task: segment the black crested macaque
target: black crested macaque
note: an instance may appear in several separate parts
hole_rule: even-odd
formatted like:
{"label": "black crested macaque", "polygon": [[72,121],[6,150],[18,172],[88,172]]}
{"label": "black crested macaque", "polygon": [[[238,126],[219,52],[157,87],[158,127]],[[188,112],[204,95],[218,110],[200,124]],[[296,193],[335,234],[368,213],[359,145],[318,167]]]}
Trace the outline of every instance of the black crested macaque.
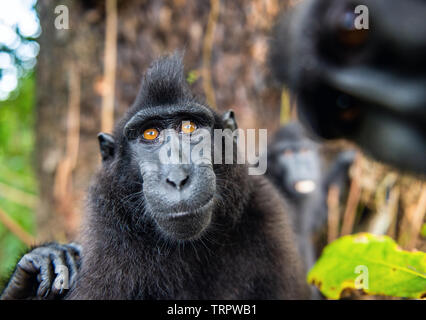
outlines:
{"label": "black crested macaque", "polygon": [[276,75],[297,97],[299,118],[319,135],[328,139],[344,137],[355,142],[377,159],[405,170],[425,174],[426,170],[426,58],[426,2],[417,0],[395,0],[391,1],[375,0],[354,1],[350,0],[304,0],[279,19],[272,38],[270,53],[271,68]]}
{"label": "black crested macaque", "polygon": [[[232,111],[220,116],[192,95],[185,80],[180,55],[173,55],[154,62],[146,73],[139,93],[133,105],[115,128],[113,136],[99,136],[104,161],[89,190],[88,205],[81,240],[82,247],[81,264],[77,279],[64,298],[69,299],[301,299],[310,297],[302,264],[299,259],[285,204],[276,190],[263,176],[249,176],[246,165],[205,162],[163,163],[162,145],[169,141],[162,132],[166,131],[182,140],[193,135],[197,138],[202,129],[212,134],[214,129],[237,129]],[[210,138],[212,147],[210,152],[222,154],[224,137],[217,142]],[[173,153],[174,143],[167,154],[169,158],[184,156],[182,151]]]}
{"label": "black crested macaque", "polygon": [[[321,240],[327,229],[328,206],[327,201],[328,190],[332,184],[338,187],[343,194],[349,182],[348,170],[354,160],[355,152],[350,150],[340,152],[326,172],[319,151],[320,145],[309,137],[305,129],[297,122],[290,122],[278,130],[268,148],[268,157],[267,176],[279,190],[292,208],[289,212],[291,216],[294,230],[296,234],[300,253],[301,253],[306,272],[312,267],[326,243]],[[315,287],[311,287],[311,299],[321,299],[322,295]]]}
{"label": "black crested macaque", "polygon": [[310,270],[317,258],[322,246],[317,244],[318,234],[326,229],[328,212],[327,201],[327,196],[329,188],[332,184],[336,185],[339,189],[344,190],[349,181],[348,172],[350,167],[354,160],[355,152],[351,150],[341,152],[326,171],[319,152],[320,145],[311,139],[303,127],[297,122],[290,122],[278,130],[268,148],[268,162],[267,175],[293,208],[290,212],[300,251],[305,265],[305,269]]}

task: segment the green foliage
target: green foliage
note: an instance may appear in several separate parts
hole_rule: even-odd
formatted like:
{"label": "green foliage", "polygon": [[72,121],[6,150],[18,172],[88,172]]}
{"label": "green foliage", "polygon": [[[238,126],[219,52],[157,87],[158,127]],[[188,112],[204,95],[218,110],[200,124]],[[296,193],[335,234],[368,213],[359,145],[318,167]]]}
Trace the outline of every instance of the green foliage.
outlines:
{"label": "green foliage", "polygon": [[344,289],[361,289],[368,294],[373,295],[389,296],[411,298],[424,298],[426,294],[426,253],[417,251],[411,252],[400,249],[392,238],[385,236],[377,236],[366,233],[362,233],[354,235],[344,236],[330,244],[324,249],[323,254],[308,274],[308,282],[316,285],[327,298],[338,299]]}
{"label": "green foliage", "polygon": [[426,223],[422,225],[421,232],[421,236],[425,238],[426,238]]}
{"label": "green foliage", "polygon": [[192,84],[196,81],[198,80],[199,76],[199,74],[197,70],[191,70],[188,74],[186,79],[187,83],[191,85]]}
{"label": "green foliage", "polygon": [[[34,122],[33,108],[34,102],[34,76],[31,74],[21,79],[17,90],[11,94],[9,99],[4,101],[0,101],[0,183],[9,186],[12,190],[17,189],[34,195],[36,192],[36,187],[31,159],[34,142],[33,128]],[[0,222],[0,278],[4,277],[15,264],[20,253],[25,250],[25,245]],[[34,223],[34,214],[32,209],[11,201],[6,195],[0,193],[0,208],[4,211],[26,231],[33,233]]]}

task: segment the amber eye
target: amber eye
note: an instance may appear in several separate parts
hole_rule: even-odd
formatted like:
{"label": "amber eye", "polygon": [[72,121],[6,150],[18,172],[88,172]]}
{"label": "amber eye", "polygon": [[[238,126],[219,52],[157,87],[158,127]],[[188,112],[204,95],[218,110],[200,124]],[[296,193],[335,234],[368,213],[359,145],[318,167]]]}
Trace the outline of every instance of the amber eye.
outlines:
{"label": "amber eye", "polygon": [[145,140],[154,140],[158,137],[159,133],[159,131],[157,129],[153,128],[148,128],[150,129],[146,129],[143,133],[143,136]]}
{"label": "amber eye", "polygon": [[189,134],[195,131],[197,127],[196,126],[193,122],[189,121],[183,121],[182,123],[181,132],[186,133],[184,134]]}

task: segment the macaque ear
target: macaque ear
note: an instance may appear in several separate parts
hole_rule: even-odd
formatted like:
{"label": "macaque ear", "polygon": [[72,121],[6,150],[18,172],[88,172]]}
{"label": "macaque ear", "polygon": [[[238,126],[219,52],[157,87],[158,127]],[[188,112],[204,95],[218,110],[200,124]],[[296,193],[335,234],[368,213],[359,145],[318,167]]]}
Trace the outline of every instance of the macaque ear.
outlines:
{"label": "macaque ear", "polygon": [[222,120],[224,124],[224,129],[229,129],[232,131],[236,130],[238,127],[237,123],[235,119],[235,115],[233,110],[229,110],[222,115]]}
{"label": "macaque ear", "polygon": [[115,150],[115,141],[112,135],[105,133],[98,133],[98,139],[103,163],[104,162],[109,160],[113,158]]}

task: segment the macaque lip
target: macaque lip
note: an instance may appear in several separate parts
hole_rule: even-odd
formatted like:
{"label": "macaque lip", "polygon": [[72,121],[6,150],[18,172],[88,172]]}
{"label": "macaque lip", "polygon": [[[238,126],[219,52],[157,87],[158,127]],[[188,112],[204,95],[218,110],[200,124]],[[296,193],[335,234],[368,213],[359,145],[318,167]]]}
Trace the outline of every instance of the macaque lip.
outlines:
{"label": "macaque lip", "polygon": [[305,194],[311,193],[316,189],[316,185],[314,181],[310,180],[300,180],[294,184],[294,188],[298,193]]}
{"label": "macaque lip", "polygon": [[213,198],[204,205],[198,208],[188,211],[163,214],[162,216],[156,219],[157,224],[164,233],[170,238],[181,241],[186,240],[193,240],[199,238],[200,236],[210,223],[212,218],[212,209],[214,201]]}
{"label": "macaque lip", "polygon": [[186,211],[178,212],[168,213],[163,216],[164,219],[177,219],[191,216],[192,215],[200,215],[208,211],[212,206],[215,198],[211,198],[207,203],[200,207]]}

